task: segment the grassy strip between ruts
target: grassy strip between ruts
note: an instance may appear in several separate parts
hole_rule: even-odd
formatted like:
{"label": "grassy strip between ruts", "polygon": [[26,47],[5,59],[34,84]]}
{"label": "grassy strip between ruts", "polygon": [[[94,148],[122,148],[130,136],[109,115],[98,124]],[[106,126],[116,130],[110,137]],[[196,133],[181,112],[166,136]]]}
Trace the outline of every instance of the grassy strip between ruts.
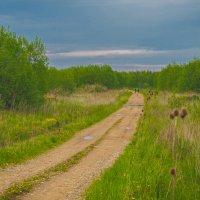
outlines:
{"label": "grassy strip between ruts", "polygon": [[[149,100],[145,106],[145,112],[144,116],[140,121],[136,134],[134,134],[132,141],[123,154],[116,162],[113,167],[109,168],[102,174],[100,178],[96,180],[86,192],[84,199],[89,200],[111,200],[115,199],[119,200],[138,199],[172,199],[173,186],[175,190],[175,199],[182,200],[196,200],[200,199],[200,135],[200,103],[198,95],[188,96],[178,95],[174,95],[166,93],[161,93],[157,96],[155,96]],[[177,127],[173,133],[173,120],[169,118],[169,115],[175,106],[180,110],[182,106],[187,108],[189,114],[184,120],[179,117],[177,119]],[[175,134],[176,140],[175,153],[176,157],[175,164],[173,165],[170,133]],[[174,175],[170,174],[170,171],[174,166],[176,170],[176,183],[175,188],[172,183]]]}
{"label": "grassy strip between ruts", "polygon": [[5,191],[5,192],[0,198],[0,200],[10,200],[17,199],[22,195],[29,192],[33,189],[33,187],[43,182],[48,180],[49,178],[58,174],[64,172],[68,171],[72,166],[76,164],[85,156],[94,149],[96,145],[98,145],[111,130],[113,128],[119,123],[121,122],[122,118],[120,119],[114,123],[112,127],[111,127],[105,132],[103,136],[94,143],[87,147],[82,151],[76,154],[69,159],[61,163],[56,166],[49,169],[35,176],[25,180],[20,183],[15,184]]}
{"label": "grassy strip between ruts", "polygon": [[[77,132],[92,125],[93,124],[101,120],[107,116],[121,107],[125,103],[126,103],[132,92],[119,92],[119,94],[116,98],[115,102],[103,105],[100,104],[88,106],[81,106],[74,104],[66,104],[62,103],[62,102],[55,106],[55,111],[49,113],[52,115],[58,115],[60,126],[52,127],[49,131],[49,129],[42,131],[39,134],[25,140],[19,141],[9,146],[0,146],[0,167],[6,167],[7,165],[21,163],[28,159],[32,158],[50,149],[55,147],[64,142],[68,140]],[[30,117],[34,117],[33,124],[37,122],[40,127],[40,123],[45,117],[45,113],[40,114],[37,113]],[[17,130],[21,121],[21,114],[19,118],[12,126],[16,126],[16,130]],[[13,121],[16,114],[14,112],[11,117],[10,121]],[[20,134],[24,131],[24,135],[28,135],[28,132],[21,129]],[[26,120],[26,115],[23,114],[23,119]],[[69,122],[65,123],[67,118],[70,118]],[[6,111],[4,118],[6,118],[8,114]],[[2,134],[6,131],[2,130]],[[30,116],[28,114],[27,118]],[[9,139],[12,140],[12,137]],[[72,111],[68,110],[72,109]]]}

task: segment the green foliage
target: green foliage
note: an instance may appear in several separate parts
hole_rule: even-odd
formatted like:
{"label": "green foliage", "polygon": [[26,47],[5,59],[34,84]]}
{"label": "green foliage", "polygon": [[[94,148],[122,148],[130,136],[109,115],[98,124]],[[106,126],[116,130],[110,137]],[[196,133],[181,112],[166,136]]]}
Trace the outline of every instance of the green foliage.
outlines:
{"label": "green foliage", "polygon": [[146,71],[142,72],[119,72],[113,71],[111,67],[106,65],[104,66],[91,65],[87,66],[72,67],[67,69],[58,70],[55,68],[49,68],[49,89],[54,89],[58,87],[63,89],[67,91],[72,91],[76,88],[82,87],[86,85],[92,85],[96,84],[98,85],[102,85],[108,88],[151,88],[155,89],[171,91],[175,92],[194,91],[198,92],[200,89],[200,60],[194,60],[189,63],[184,65],[171,64],[159,72],[150,72]]}
{"label": "green foliage", "polygon": [[200,90],[200,61],[199,59],[195,59],[188,63],[189,64],[177,65],[178,64],[169,65],[159,73],[158,72],[157,79],[157,88],[161,90],[165,90],[172,91],[181,92],[192,91],[199,92]]}
{"label": "green foliage", "polygon": [[182,87],[179,89],[186,91],[200,91],[200,60],[194,60],[190,62],[189,63],[189,64],[185,66],[181,80],[180,78],[180,83]]}
{"label": "green foliage", "polygon": [[44,45],[38,37],[36,37],[34,41],[31,42],[26,44],[26,50],[28,54],[28,58],[30,65],[31,63],[32,68],[36,75],[37,87],[39,90],[40,91],[43,93],[47,92],[48,86],[47,87],[48,76],[47,69],[48,71],[47,65],[48,67],[48,59],[46,55],[45,47]]}
{"label": "green foliage", "polygon": [[91,65],[87,66],[83,66],[67,68],[67,69],[58,70],[55,68],[50,68],[48,74],[49,72],[49,89],[61,88],[67,91],[72,91],[76,88],[82,87],[86,85],[100,85],[104,86],[109,89],[116,88],[125,88],[123,87],[136,88],[134,87],[142,88],[155,87],[155,81],[156,73],[148,72],[117,72],[113,71],[111,67],[106,65],[104,66]]}
{"label": "green foliage", "polygon": [[46,62],[47,58],[45,55],[45,50],[43,45],[37,37],[33,42],[29,43],[25,37],[20,37],[1,26],[0,31],[0,85],[1,105],[3,105],[7,108],[13,108],[17,107],[21,104],[26,105],[39,105],[42,101],[44,92],[46,91],[45,88],[47,86],[45,82],[47,71]]}

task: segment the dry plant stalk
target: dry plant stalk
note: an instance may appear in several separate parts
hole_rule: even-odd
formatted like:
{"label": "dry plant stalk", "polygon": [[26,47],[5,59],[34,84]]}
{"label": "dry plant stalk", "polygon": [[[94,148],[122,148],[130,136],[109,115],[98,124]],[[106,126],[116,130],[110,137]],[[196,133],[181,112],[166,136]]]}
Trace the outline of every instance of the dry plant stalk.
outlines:
{"label": "dry plant stalk", "polygon": [[179,115],[180,117],[180,118],[184,120],[187,115],[188,114],[186,109],[184,108],[183,107],[180,113],[178,109],[176,109],[172,112],[174,113],[171,113],[169,117],[173,120],[172,123],[172,127],[171,131],[172,131],[170,135],[171,135],[172,139],[172,166],[174,166],[175,167],[171,168],[170,172],[172,176],[173,180],[172,189],[172,200],[176,199],[175,198],[176,181],[176,172],[177,174],[176,170],[175,165],[176,167],[176,150],[175,152],[176,144],[176,138],[177,126],[177,122]]}
{"label": "dry plant stalk", "polygon": [[176,159],[175,149],[176,141],[176,136],[177,120],[178,115],[179,117],[179,113],[178,109],[175,109],[173,113],[170,114],[170,119],[172,119],[173,120],[172,125],[173,128],[172,129],[171,138],[172,136],[172,166],[174,166],[171,170],[170,172],[172,176],[173,181],[172,188],[172,200],[174,200],[175,196],[176,180],[176,167],[175,169],[176,161],[175,163]]}

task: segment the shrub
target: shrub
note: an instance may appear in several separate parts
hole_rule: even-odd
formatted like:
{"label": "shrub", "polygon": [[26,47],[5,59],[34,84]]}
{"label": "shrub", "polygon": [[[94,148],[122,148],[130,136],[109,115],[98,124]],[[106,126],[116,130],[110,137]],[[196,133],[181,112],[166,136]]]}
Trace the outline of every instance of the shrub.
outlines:
{"label": "shrub", "polygon": [[41,104],[43,100],[43,96],[46,91],[45,86],[45,70],[47,70],[47,64],[45,56],[44,47],[38,38],[34,41],[30,43],[24,37],[20,37],[6,29],[3,26],[0,30],[0,81],[1,107],[12,108],[16,108],[20,105],[32,105],[36,106]]}

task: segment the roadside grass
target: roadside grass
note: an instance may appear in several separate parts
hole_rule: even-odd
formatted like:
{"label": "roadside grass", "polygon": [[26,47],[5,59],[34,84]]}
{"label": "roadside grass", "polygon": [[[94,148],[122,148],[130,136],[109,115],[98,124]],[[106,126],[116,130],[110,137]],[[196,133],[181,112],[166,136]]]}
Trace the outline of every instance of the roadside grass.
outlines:
{"label": "roadside grass", "polygon": [[1,132],[0,137],[0,167],[5,167],[11,164],[17,164],[40,154],[70,139],[76,132],[88,127],[104,118],[122,106],[128,99],[131,93],[127,91],[122,91],[112,90],[114,91],[109,91],[97,93],[86,93],[88,92],[77,93],[70,95],[58,95],[56,99],[50,98],[43,107],[38,110],[31,110],[27,111],[25,108],[23,112],[15,111],[10,111],[6,110],[0,111],[0,128]]}
{"label": "roadside grass", "polygon": [[[191,97],[178,95],[174,95],[167,93],[161,93],[157,96],[154,96],[150,101],[146,102],[144,115],[139,124],[136,134],[134,134],[132,141],[123,154],[116,162],[113,167],[109,168],[102,174],[100,178],[95,181],[86,192],[83,199],[90,200],[111,200],[115,199],[119,200],[138,199],[144,200],[149,199],[172,199],[172,178],[170,171],[172,167],[176,168],[176,178],[175,199],[186,200],[196,200],[200,199],[200,105],[199,96],[197,95]],[[179,118],[178,119],[176,131],[176,142],[175,151],[176,157],[175,166],[172,163],[172,156],[170,138],[169,133],[170,135],[173,121],[169,117],[170,112],[176,107],[178,108],[185,107],[188,111],[188,116],[183,120]]]}

